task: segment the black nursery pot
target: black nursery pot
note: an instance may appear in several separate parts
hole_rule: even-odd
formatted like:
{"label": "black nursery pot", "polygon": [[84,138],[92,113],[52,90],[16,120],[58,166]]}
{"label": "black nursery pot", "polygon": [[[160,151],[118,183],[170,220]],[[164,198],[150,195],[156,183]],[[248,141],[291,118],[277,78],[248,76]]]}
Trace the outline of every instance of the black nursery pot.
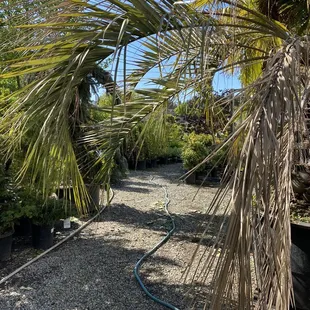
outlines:
{"label": "black nursery pot", "polygon": [[152,159],[151,162],[151,166],[152,168],[156,168],[157,166],[157,159]]}
{"label": "black nursery pot", "polygon": [[54,232],[54,226],[52,225],[37,225],[33,224],[32,227],[32,244],[35,249],[41,249],[45,250],[53,246]]}
{"label": "black nursery pot", "polygon": [[32,224],[30,219],[26,217],[22,217],[19,221],[19,223],[17,224],[15,224],[15,229],[14,236],[31,236],[32,234]]}
{"label": "black nursery pot", "polygon": [[167,165],[168,163],[168,158],[166,157],[160,157],[159,160],[159,164],[162,165]]}
{"label": "black nursery pot", "polygon": [[310,310],[310,224],[304,223],[291,223],[291,239],[292,243],[291,254],[291,267],[292,271],[293,285],[296,308],[298,310]]}
{"label": "black nursery pot", "polygon": [[194,172],[192,173],[185,179],[185,183],[188,184],[196,184],[196,180],[197,174],[198,173]]}
{"label": "black nursery pot", "polygon": [[136,166],[136,170],[145,170],[146,168],[146,160],[141,160],[139,161],[138,161]]}
{"label": "black nursery pot", "polygon": [[0,261],[4,261],[9,260],[11,255],[12,241],[13,231],[12,231],[0,236]]}
{"label": "black nursery pot", "polygon": [[130,170],[134,170],[135,168],[135,161],[131,160],[128,160],[128,169]]}

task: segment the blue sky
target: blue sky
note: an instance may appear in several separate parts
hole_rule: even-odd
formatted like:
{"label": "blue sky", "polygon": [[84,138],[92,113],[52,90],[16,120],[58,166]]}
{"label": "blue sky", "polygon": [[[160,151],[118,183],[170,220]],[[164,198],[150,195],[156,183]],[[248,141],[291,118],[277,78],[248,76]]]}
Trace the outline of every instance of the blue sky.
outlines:
{"label": "blue sky", "polygon": [[[124,55],[122,52],[119,59],[117,74],[118,85],[122,88],[122,82],[124,75],[124,70],[126,66],[126,75],[140,68],[137,65],[139,61],[143,56],[146,50],[145,46],[142,40],[137,42],[130,44],[127,49],[127,55],[126,64],[124,68]],[[233,89],[240,88],[240,82],[237,75],[232,76],[228,74],[220,73],[216,73],[213,82],[213,89],[218,92],[223,91],[229,89]],[[159,87],[150,81],[159,76],[159,68],[153,68],[146,74],[142,80],[137,86],[137,88],[146,88]],[[172,71],[171,65],[175,60],[173,57],[164,64],[162,64],[162,69],[166,74]],[[115,79],[115,67],[117,62],[114,58],[114,64],[111,64],[106,70],[110,71]]]}
{"label": "blue sky", "polygon": [[236,89],[241,87],[241,84],[238,78],[238,75],[229,75],[222,73],[216,73],[213,82],[213,88],[215,91],[219,91],[229,89]]}
{"label": "blue sky", "polygon": [[[230,75],[219,72],[221,73],[216,73],[213,80],[213,87],[214,91],[218,92],[223,91],[229,89],[237,89],[241,87],[241,84],[238,78],[238,75]],[[154,69],[148,73],[142,81],[138,84],[138,88],[150,88],[154,86],[149,80],[158,76],[158,70]],[[104,92],[103,91],[101,92],[100,90],[100,94]],[[120,75],[122,74],[121,72]],[[95,99],[94,97],[93,100]]]}
{"label": "blue sky", "polygon": [[[213,81],[213,88],[216,92],[225,90],[230,89],[237,89],[241,87],[241,83],[240,82],[237,74],[233,75],[226,74],[221,72],[215,74]],[[152,85],[149,81],[149,80],[158,76],[158,71],[157,69],[153,69],[146,75],[143,81],[138,84],[138,88],[143,88],[152,87]]]}

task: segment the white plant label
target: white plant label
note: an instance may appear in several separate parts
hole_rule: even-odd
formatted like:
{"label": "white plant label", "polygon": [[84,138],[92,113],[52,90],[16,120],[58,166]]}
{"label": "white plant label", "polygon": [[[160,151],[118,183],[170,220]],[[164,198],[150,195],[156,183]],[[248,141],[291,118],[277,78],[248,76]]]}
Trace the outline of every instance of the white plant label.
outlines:
{"label": "white plant label", "polygon": [[68,218],[64,220],[64,229],[68,229],[71,228],[71,223],[70,218]]}
{"label": "white plant label", "polygon": [[51,230],[51,233],[54,233],[54,226]]}

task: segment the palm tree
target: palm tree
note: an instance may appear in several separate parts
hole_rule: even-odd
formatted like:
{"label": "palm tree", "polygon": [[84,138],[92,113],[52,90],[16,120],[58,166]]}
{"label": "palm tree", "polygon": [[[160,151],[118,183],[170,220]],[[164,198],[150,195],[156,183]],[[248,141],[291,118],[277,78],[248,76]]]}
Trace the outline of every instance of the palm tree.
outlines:
{"label": "palm tree", "polygon": [[[19,143],[30,129],[36,131],[31,137],[30,144],[20,176],[31,170],[34,179],[43,170],[40,184],[46,193],[55,183],[73,184],[76,200],[83,204],[86,195],[80,163],[85,157],[85,149],[91,154],[100,149],[100,168],[96,177],[107,180],[115,152],[138,123],[184,92],[203,91],[208,88],[215,72],[239,70],[244,86],[234,94],[243,102],[231,119],[231,124],[242,114],[242,120],[222,147],[241,145],[230,157],[223,179],[223,183],[208,210],[209,215],[217,215],[226,195],[230,192],[230,199],[223,212],[227,219],[225,223],[220,223],[218,233],[212,240],[208,250],[201,252],[198,247],[188,273],[193,283],[202,281],[212,285],[212,301],[205,306],[214,309],[234,308],[239,309],[288,309],[291,300],[290,247],[290,222],[289,211],[291,191],[291,172],[297,144],[308,136],[304,112],[309,100],[309,92],[307,24],[307,6],[302,6],[301,22],[291,24],[289,1],[285,1],[282,11],[278,9],[281,1],[269,1],[272,11],[257,5],[263,1],[245,0],[199,0],[187,5],[171,0],[146,0],[64,1],[48,0],[38,7],[53,7],[48,20],[34,19],[33,23],[22,27],[34,35],[31,40],[16,50],[19,54],[14,61],[8,62],[1,77],[6,78],[32,74],[36,79],[14,94],[14,100],[3,101],[2,108],[4,114],[0,124],[0,129],[8,138],[5,150],[10,153],[18,149]],[[122,103],[102,110],[110,113],[111,118],[95,124],[81,122],[73,143],[71,120],[76,118],[83,101],[82,90],[86,84],[89,91],[90,82],[107,86],[115,100],[119,92]],[[114,80],[99,81],[93,71],[110,57],[114,62]],[[158,68],[159,77],[151,81],[158,87],[138,89],[139,83],[152,68]],[[299,157],[305,161],[307,155],[297,150]],[[215,102],[207,108],[215,108],[224,102]],[[75,143],[84,151],[76,152]],[[140,96],[130,96],[134,90]],[[274,16],[274,6],[279,14]],[[54,165],[61,159],[62,165]],[[94,165],[99,162],[97,156]]]}

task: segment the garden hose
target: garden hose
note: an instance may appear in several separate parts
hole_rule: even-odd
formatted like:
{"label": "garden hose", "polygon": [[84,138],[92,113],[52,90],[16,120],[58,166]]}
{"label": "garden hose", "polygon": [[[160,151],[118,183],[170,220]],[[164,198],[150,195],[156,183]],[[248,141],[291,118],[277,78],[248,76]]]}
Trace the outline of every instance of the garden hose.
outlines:
{"label": "garden hose", "polygon": [[4,284],[7,281],[12,277],[24,269],[40,259],[41,258],[55,249],[73,237],[88,226],[90,224],[99,216],[100,216],[105,209],[109,206],[114,197],[114,192],[110,187],[111,196],[108,195],[108,200],[107,204],[102,207],[94,216],[81,226],[72,233],[56,244],[42,253],[31,260],[25,264],[18,268],[7,276],[1,279],[0,281],[0,285]]}
{"label": "garden hose", "polygon": [[[172,227],[171,229],[162,240],[149,251],[141,257],[134,267],[134,275],[143,291],[147,294],[146,295],[156,302],[166,307],[167,308],[175,310],[179,310],[178,308],[174,306],[169,303],[162,300],[151,294],[144,284],[140,277],[139,272],[139,270],[144,261],[153,254],[168,241],[174,232],[176,227],[174,219],[169,212],[168,208],[170,201],[167,190],[168,189],[164,186],[160,186],[163,188],[165,195],[165,200],[164,205],[165,211],[170,220]],[[154,177],[150,180],[153,184],[157,185],[159,185],[151,181],[155,178]]]}

